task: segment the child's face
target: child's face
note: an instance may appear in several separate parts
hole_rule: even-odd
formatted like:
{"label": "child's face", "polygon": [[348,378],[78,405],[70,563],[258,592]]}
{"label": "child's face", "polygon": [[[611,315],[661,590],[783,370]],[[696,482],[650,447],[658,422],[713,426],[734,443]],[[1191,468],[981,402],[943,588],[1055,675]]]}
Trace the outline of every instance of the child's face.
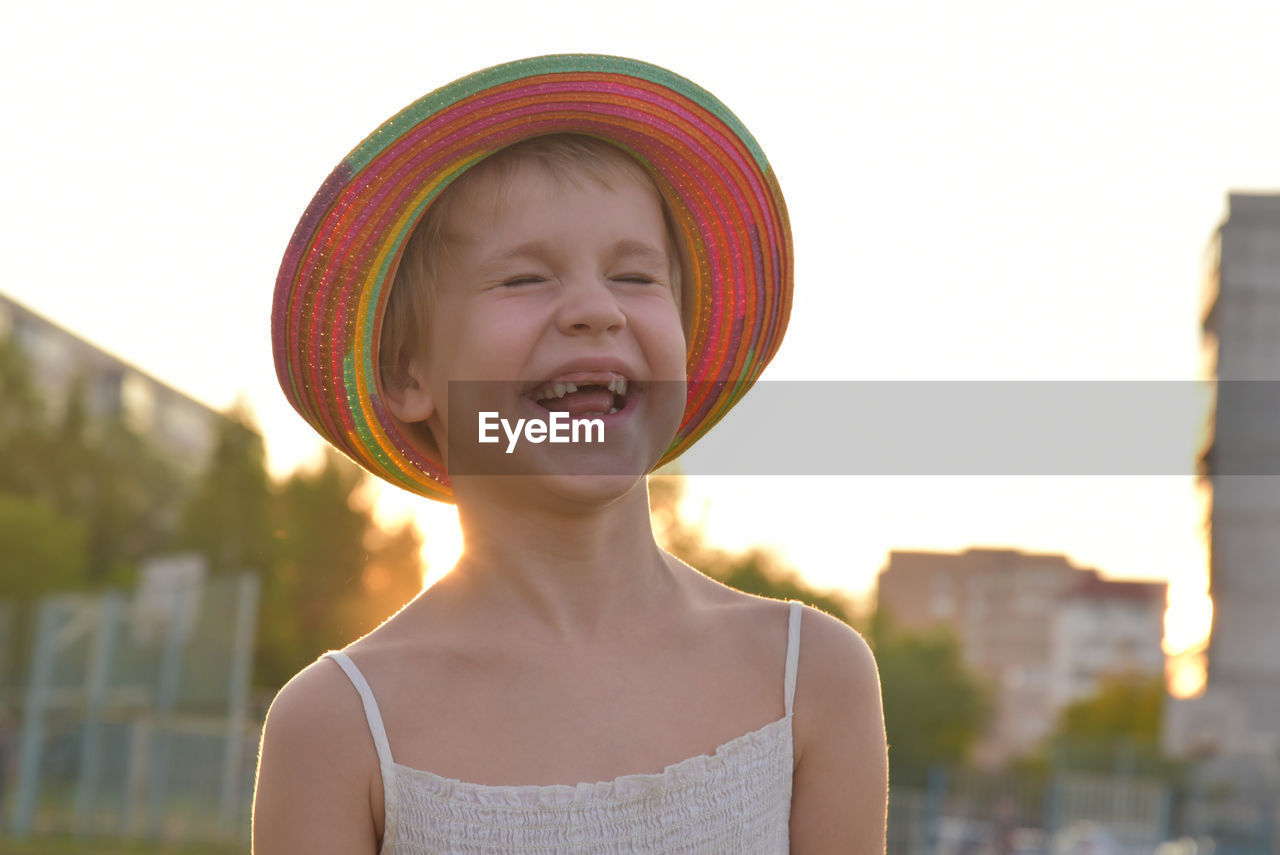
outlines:
{"label": "child's face", "polygon": [[[548,419],[550,410],[567,410],[573,418],[603,418],[611,456],[609,471],[627,470],[633,482],[657,460],[673,438],[683,411],[686,348],[679,312],[671,288],[672,249],[656,192],[621,170],[608,188],[592,180],[556,181],[539,164],[521,163],[501,188],[488,179],[477,182],[449,213],[447,251],[439,258],[436,296],[418,388],[427,396],[428,424],[442,450],[448,455],[449,380],[503,381],[475,387],[495,397],[485,405],[507,417]],[[556,454],[604,454],[602,449],[540,445],[536,449],[554,461]],[[608,382],[626,379],[626,395],[610,394]],[[585,388],[556,397],[568,383]],[[457,442],[475,443],[476,435],[463,435]],[[471,422],[457,418],[454,430]]]}

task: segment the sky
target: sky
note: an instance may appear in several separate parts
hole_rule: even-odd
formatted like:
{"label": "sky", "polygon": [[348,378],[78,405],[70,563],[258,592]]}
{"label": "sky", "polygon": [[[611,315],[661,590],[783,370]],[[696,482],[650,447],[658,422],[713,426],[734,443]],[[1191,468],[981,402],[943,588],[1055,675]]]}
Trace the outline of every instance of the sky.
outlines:
{"label": "sky", "polygon": [[[753,16],[738,4],[509,2],[450,4],[369,3],[25,3],[9,13],[0,40],[0,92],[7,171],[0,244],[5,262],[0,291],[215,408],[246,400],[265,434],[272,469],[280,474],[317,457],[317,441],[278,393],[270,354],[269,311],[275,270],[300,213],[332,166],[380,122],[426,92],[475,69],[552,51],[632,55],[671,69],[710,89],[738,115],[765,149],[787,198],[796,247],[796,289],[789,333],[765,380],[1190,380],[1201,373],[1201,294],[1212,235],[1226,213],[1227,191],[1280,191],[1280,113],[1274,109],[1280,66],[1280,7],[1273,3],[1083,2],[789,3]],[[1166,645],[1172,652],[1197,643],[1208,629],[1202,500],[1189,477],[899,478],[691,478],[685,510],[725,547],[774,547],[813,584],[865,595],[891,549],[958,550],[981,544],[1057,553],[1116,578],[1169,579],[1172,588]],[[379,508],[385,517],[414,513],[427,531],[431,572],[438,573],[458,544],[449,509],[386,495]]]}

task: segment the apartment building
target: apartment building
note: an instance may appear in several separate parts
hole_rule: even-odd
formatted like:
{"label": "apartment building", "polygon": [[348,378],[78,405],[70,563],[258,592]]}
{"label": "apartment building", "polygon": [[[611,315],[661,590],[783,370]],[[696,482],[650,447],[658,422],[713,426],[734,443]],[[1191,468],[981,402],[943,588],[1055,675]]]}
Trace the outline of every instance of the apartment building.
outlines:
{"label": "apartment building", "polygon": [[223,415],[170,387],[46,319],[0,293],[0,338],[12,337],[29,361],[33,377],[50,413],[56,417],[77,387],[82,389],[91,418],[121,418],[138,433],[155,443],[181,470],[193,475],[201,469],[211,454]]}
{"label": "apartment building", "polygon": [[974,548],[961,553],[894,551],[878,579],[878,602],[901,631],[951,630],[959,641],[966,663],[987,681],[993,692],[994,712],[990,727],[978,746],[976,760],[982,765],[997,765],[1038,748],[1052,732],[1062,707],[1094,693],[1106,677],[1125,674],[1164,674],[1163,619],[1166,602],[1166,583],[1117,582],[1101,578],[1095,570],[1078,568],[1061,555],[1032,554],[1014,550]]}
{"label": "apartment building", "polygon": [[1206,698],[1191,706],[1191,717],[1217,723],[1198,728],[1208,734],[1232,732],[1231,747],[1222,742],[1221,749],[1253,751],[1274,755],[1280,751],[1280,583],[1280,195],[1230,193],[1226,217],[1211,242],[1202,321],[1206,374],[1218,381],[1212,444],[1205,454],[1204,469],[1213,488],[1210,516],[1210,591],[1214,604],[1214,619],[1208,655]]}

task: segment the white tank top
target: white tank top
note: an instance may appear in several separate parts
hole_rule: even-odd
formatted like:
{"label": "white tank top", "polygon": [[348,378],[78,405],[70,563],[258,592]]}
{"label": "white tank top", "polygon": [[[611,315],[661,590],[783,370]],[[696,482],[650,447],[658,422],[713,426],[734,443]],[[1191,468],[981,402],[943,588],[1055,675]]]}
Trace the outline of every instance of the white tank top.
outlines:
{"label": "white tank top", "polygon": [[789,851],[789,822],[793,765],[792,721],[802,604],[791,602],[784,684],[785,717],[719,746],[712,754],[689,758],[667,767],[662,773],[625,775],[607,782],[541,786],[496,786],[467,783],[395,763],[375,699],[366,680],[350,658],[338,650],[324,654],[342,667],[360,695],[380,763],[385,807],[382,855],[550,855],[554,853],[666,853],[685,855],[780,855]]}

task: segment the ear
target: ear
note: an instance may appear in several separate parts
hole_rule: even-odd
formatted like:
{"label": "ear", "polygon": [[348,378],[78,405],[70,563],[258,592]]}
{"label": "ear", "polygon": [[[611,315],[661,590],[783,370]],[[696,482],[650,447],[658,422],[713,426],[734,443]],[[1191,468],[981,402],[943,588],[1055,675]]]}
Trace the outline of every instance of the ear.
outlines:
{"label": "ear", "polygon": [[435,413],[436,407],[427,379],[427,373],[421,359],[412,359],[394,383],[384,384],[383,390],[388,409],[398,421],[409,424],[426,421]]}

